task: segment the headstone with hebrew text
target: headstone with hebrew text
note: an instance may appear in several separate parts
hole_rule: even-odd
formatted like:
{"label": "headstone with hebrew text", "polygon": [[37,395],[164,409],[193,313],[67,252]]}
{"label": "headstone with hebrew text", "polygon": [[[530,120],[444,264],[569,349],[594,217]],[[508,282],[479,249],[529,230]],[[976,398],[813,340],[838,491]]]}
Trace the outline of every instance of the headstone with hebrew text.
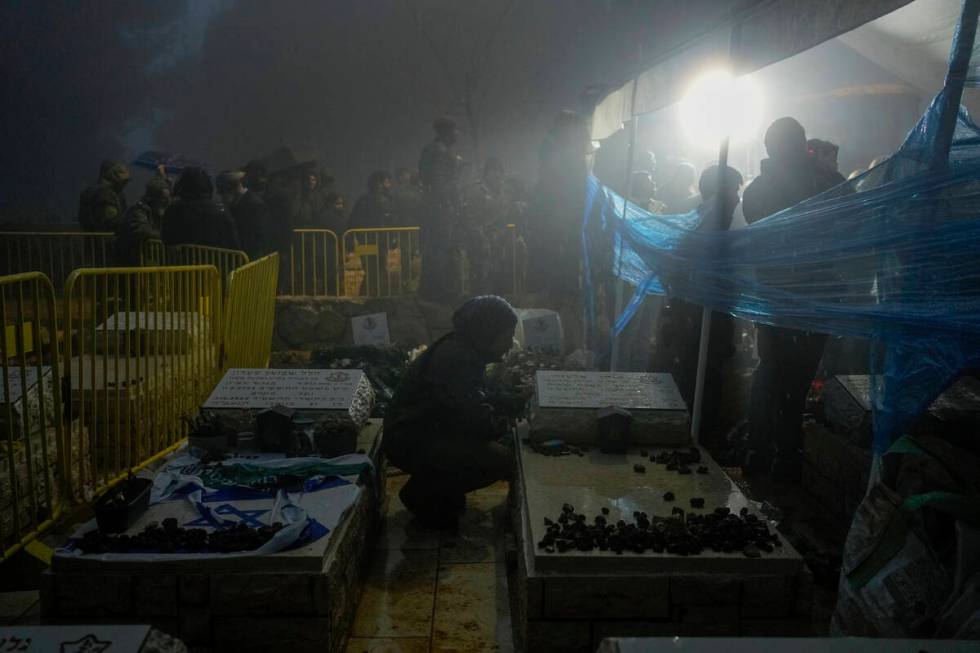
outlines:
{"label": "headstone with hebrew text", "polygon": [[628,409],[633,417],[630,433],[631,441],[638,444],[663,445],[686,444],[690,441],[688,412],[672,376],[667,374],[604,372],[538,371],[530,421],[532,440],[539,441],[557,438],[569,443],[587,445],[596,444],[598,437],[597,410],[613,406]]}

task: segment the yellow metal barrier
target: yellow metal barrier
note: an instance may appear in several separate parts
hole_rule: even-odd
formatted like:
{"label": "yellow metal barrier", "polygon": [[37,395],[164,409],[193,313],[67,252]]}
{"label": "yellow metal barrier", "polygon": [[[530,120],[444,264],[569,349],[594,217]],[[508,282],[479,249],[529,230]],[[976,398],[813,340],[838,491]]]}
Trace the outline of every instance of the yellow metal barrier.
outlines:
{"label": "yellow metal barrier", "polygon": [[[56,330],[56,304],[53,284],[39,271],[0,277],[0,321],[13,342],[6,337],[0,339],[0,379],[2,386],[0,397],[0,560],[5,559],[29,543],[58,517],[63,507],[62,498],[69,492],[64,473],[62,449],[64,440],[57,340],[51,336]],[[28,343],[29,334],[35,334],[33,345]]]}
{"label": "yellow metal barrier", "polygon": [[294,229],[290,249],[289,287],[282,289],[290,295],[335,297],[342,294],[342,259],[338,238],[335,232],[325,229]]}
{"label": "yellow metal barrier", "polygon": [[142,243],[140,254],[140,263],[141,267],[150,267],[166,265],[167,261],[166,252],[166,248],[163,242],[158,239],[148,239]]}
{"label": "yellow metal barrier", "polygon": [[244,251],[190,244],[181,244],[175,246],[172,251],[169,262],[174,265],[211,265],[218,269],[221,280],[225,281],[233,271],[249,262],[249,256]]}
{"label": "yellow metal barrier", "polygon": [[0,232],[0,274],[14,274],[25,272],[38,271],[47,276],[57,290],[61,290],[65,280],[74,269],[82,267],[104,267],[113,263],[113,234],[109,232],[67,232]]}
{"label": "yellow metal barrier", "polygon": [[343,240],[344,280],[344,295],[350,297],[375,297],[405,295],[417,292],[421,274],[421,244],[419,227],[373,228],[352,229],[345,232]]}
{"label": "yellow metal barrier", "polygon": [[187,429],[182,418],[192,415],[214,386],[220,374],[221,308],[221,283],[214,265],[165,267],[80,269],[71,274],[65,288],[66,317],[65,360],[71,428],[65,441],[65,467],[72,476],[73,498],[80,501],[124,478],[128,472],[145,464],[179,442]]}
{"label": "yellow metal barrier", "polygon": [[279,254],[275,253],[248,264],[232,272],[230,276],[224,319],[224,347],[223,365],[225,369],[236,367],[252,368],[267,367],[271,351],[271,342],[274,323],[279,263]]}

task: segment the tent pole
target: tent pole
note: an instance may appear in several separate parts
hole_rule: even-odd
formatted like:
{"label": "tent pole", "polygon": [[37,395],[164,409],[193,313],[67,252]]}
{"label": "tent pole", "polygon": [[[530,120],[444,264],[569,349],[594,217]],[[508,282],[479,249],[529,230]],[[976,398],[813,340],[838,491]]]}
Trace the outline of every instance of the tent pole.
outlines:
{"label": "tent pole", "polygon": [[[635,110],[638,80],[638,75],[633,81],[633,87],[631,92],[630,113],[630,134],[627,152],[627,158],[623,212],[622,221],[626,221],[627,208],[630,201],[629,196],[633,167],[635,142],[637,133],[638,116],[635,115]],[[623,311],[625,282],[619,279],[621,256],[617,253],[613,277],[615,285],[615,304],[613,322],[610,326],[610,331],[614,329],[615,321]],[[618,335],[612,335],[609,371],[618,371],[619,364],[618,360],[620,339]]]}
{"label": "tent pole", "polygon": [[944,84],[944,102],[942,107],[934,148],[934,164],[944,168],[948,163],[949,152],[958,117],[965,81],[974,47],[980,9],[980,0],[964,0],[961,14],[951,47],[948,69]]}
{"label": "tent pole", "polygon": [[[700,443],[700,434],[702,419],[704,388],[706,380],[706,370],[712,318],[712,310],[707,306],[703,306],[702,314],[696,380],[691,423],[691,439],[696,446]],[[729,138],[727,134],[720,144],[718,164],[719,170],[718,197],[722,202],[727,198],[726,185],[728,177],[724,172],[727,168],[729,151]],[[741,30],[741,23],[734,23],[731,29],[729,61],[734,65],[738,52]],[[735,208],[721,205],[722,216]],[[733,76],[737,72],[733,67]]]}

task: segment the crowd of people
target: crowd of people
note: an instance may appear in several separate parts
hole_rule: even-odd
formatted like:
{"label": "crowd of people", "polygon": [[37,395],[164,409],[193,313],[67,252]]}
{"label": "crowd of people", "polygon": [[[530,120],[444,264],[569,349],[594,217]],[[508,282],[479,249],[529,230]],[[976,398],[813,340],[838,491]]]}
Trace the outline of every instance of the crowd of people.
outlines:
{"label": "crowd of people", "polygon": [[[573,179],[584,179],[594,159],[594,172],[605,181],[611,177],[602,156],[595,156],[584,120],[573,112],[561,112],[541,147],[539,179],[530,199],[519,179],[508,175],[499,159],[487,158],[476,179],[464,184],[464,163],[457,151],[457,127],[449,118],[434,121],[434,139],[421,151],[417,170],[374,171],[348,216],[343,198],[332,189],[332,178],[306,164],[271,171],[257,161],[214,177],[200,167],[184,168],[174,184],[162,169],[147,183],[142,199],[128,207],[122,192],[130,176],[125,164],[104,162],[97,183],[82,193],[78,220],[86,230],[116,232],[120,262],[137,265],[141,242],[158,237],[167,245],[189,243],[243,250],[252,258],[287,248],[292,229],[301,227],[329,229],[340,235],[346,230],[420,226],[423,234],[421,296],[450,303],[458,295],[459,255],[469,262],[469,291],[474,294],[511,292],[512,268],[527,265],[528,288],[556,299],[578,295],[581,282],[583,193]],[[638,153],[624,194],[636,205],[654,214],[686,214],[714,202],[713,221],[702,220],[699,229],[729,229],[737,213],[748,225],[844,182],[837,168],[837,145],[818,139],[807,140],[803,125],[791,118],[779,118],[765,132],[766,158],[759,173],[743,190],[743,176],[732,167],[709,166],[699,175],[694,165],[682,160],[656,175],[656,156],[648,150]],[[750,471],[771,471],[790,478],[799,474],[802,417],[807,393],[821,360],[827,336],[760,324],[757,329],[757,355],[749,417],[749,452],[744,466]],[[660,306],[648,300],[621,337],[626,358],[635,357],[642,361],[625,369],[671,372],[689,406],[693,401],[701,317],[701,308],[669,296]],[[721,393],[719,369],[735,353],[732,317],[716,314],[711,332],[704,415],[716,415]],[[612,321],[617,280],[609,264],[594,252],[593,272],[605,314]],[[507,225],[516,225],[517,241]]]}
{"label": "crowd of people", "polygon": [[[464,181],[464,164],[456,150],[457,128],[452,120],[441,118],[434,122],[435,138],[421,153],[417,171],[406,167],[392,175],[382,169],[369,174],[365,190],[348,213],[345,198],[333,189],[333,177],[317,170],[313,161],[270,171],[260,160],[213,175],[203,167],[184,167],[174,181],[162,165],[147,183],[142,197],[130,207],[123,192],[130,179],[129,167],[117,161],[103,161],[97,182],[81,193],[78,220],[84,231],[115,233],[118,263],[137,266],[143,242],[158,238],[166,245],[191,244],[241,250],[254,259],[275,251],[287,251],[295,228],[329,229],[339,236],[349,229],[383,229],[422,226],[424,259],[422,293],[433,299],[450,299],[459,291],[457,262],[464,253],[469,265],[468,287],[473,293],[513,291],[513,275],[496,274],[490,261],[506,259],[510,265],[496,267],[501,272],[524,264],[523,230],[527,205],[523,183],[507,173],[500,160],[489,157],[476,180]],[[507,227],[515,224],[516,234]]]}

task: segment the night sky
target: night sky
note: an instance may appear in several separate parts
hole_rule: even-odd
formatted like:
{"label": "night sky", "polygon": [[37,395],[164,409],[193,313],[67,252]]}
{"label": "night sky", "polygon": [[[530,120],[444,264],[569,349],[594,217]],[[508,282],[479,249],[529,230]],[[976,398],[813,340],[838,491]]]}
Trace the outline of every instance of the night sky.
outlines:
{"label": "night sky", "polygon": [[[0,221],[26,221],[48,211],[64,221],[74,220],[79,192],[96,178],[100,161],[109,156],[129,161],[145,149],[170,150],[205,161],[214,171],[236,166],[287,144],[300,159],[314,158],[334,172],[340,192],[356,197],[372,169],[415,165],[420,148],[431,138],[431,118],[441,114],[455,115],[461,124],[464,155],[474,160],[473,135],[458,101],[462,80],[469,79],[477,99],[479,158],[496,154],[509,170],[533,182],[538,148],[557,110],[571,106],[589,84],[620,82],[641,57],[670,46],[733,5],[725,0],[701,0],[695,3],[582,0],[430,0],[287,1],[207,0],[161,2],[5,2],[0,12],[0,79],[3,98]],[[442,64],[412,19],[411,9],[421,17],[422,28],[445,56]],[[131,201],[142,193],[142,176],[126,189]]]}

